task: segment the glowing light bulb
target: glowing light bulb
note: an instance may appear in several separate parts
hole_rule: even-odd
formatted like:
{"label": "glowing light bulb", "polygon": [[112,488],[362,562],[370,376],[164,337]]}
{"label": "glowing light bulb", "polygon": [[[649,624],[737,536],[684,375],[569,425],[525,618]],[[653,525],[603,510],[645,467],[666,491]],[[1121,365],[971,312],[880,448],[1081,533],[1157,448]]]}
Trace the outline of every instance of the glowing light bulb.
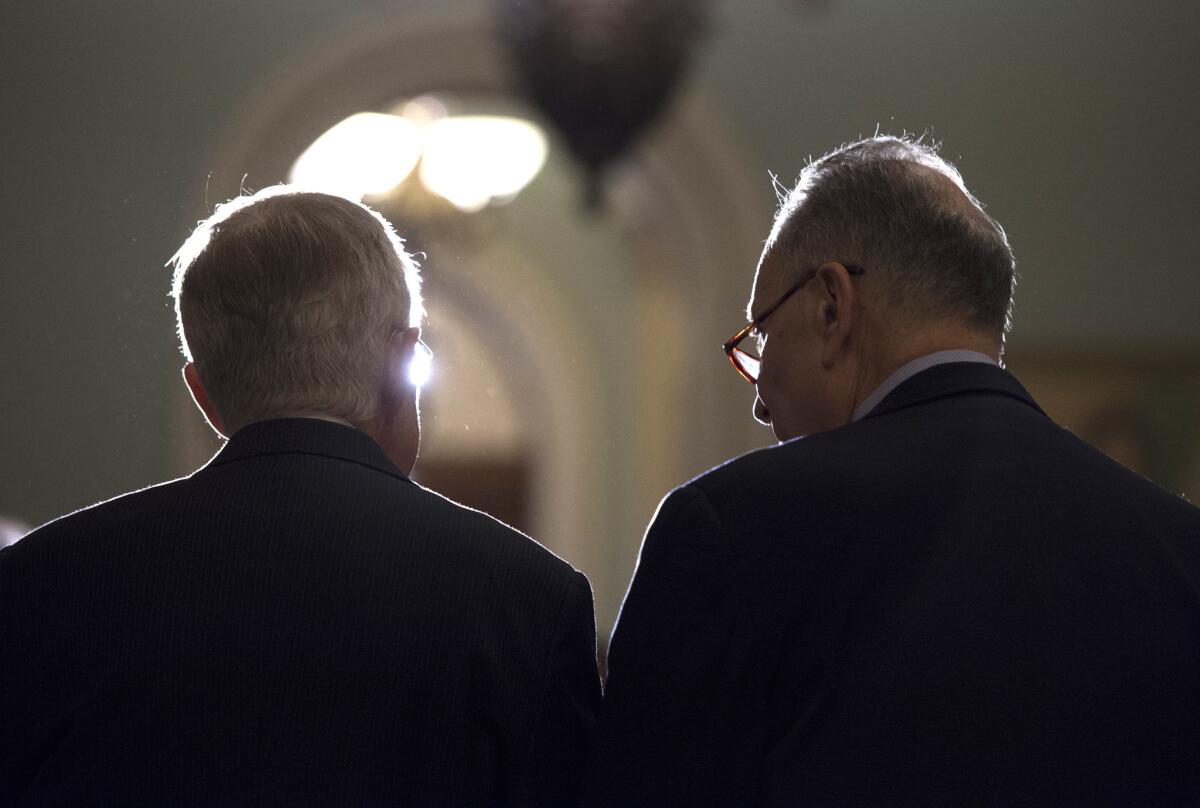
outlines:
{"label": "glowing light bulb", "polygon": [[432,374],[432,351],[422,342],[418,341],[408,367],[407,372],[409,382],[416,387],[423,387],[429,380]]}
{"label": "glowing light bulb", "polygon": [[368,195],[386,194],[396,187],[412,172],[421,156],[422,140],[420,129],[414,122],[400,116],[377,113],[357,113],[338,123],[315,140],[294,163],[290,173],[290,182],[305,188],[338,195],[358,201]]}
{"label": "glowing light bulb", "polygon": [[425,148],[419,171],[422,182],[431,190],[465,211],[478,211],[494,199],[512,198],[537,175],[546,159],[547,141],[541,130],[530,122],[514,118],[491,116],[457,116],[430,121],[425,132]]}

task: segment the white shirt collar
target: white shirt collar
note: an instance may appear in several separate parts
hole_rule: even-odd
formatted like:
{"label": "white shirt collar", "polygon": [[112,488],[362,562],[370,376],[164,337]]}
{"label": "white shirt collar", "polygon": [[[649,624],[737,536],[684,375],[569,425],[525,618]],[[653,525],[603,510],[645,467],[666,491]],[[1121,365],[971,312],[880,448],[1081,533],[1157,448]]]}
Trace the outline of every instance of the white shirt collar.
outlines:
{"label": "white shirt collar", "polygon": [[997,364],[995,359],[980,352],[963,349],[954,349],[935,352],[914,359],[904,364],[890,375],[865,399],[856,408],[852,417],[852,422],[857,422],[868,414],[889,394],[901,384],[921,372],[937,365],[960,362],[971,362]]}

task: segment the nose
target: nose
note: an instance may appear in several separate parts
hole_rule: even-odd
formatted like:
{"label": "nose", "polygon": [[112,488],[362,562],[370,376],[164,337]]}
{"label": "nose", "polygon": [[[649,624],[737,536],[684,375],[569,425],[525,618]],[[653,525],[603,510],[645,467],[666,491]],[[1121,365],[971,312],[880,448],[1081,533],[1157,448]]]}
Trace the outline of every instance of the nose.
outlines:
{"label": "nose", "polygon": [[771,422],[771,418],[769,410],[760,397],[756,395],[753,408],[753,416],[759,423],[770,426]]}

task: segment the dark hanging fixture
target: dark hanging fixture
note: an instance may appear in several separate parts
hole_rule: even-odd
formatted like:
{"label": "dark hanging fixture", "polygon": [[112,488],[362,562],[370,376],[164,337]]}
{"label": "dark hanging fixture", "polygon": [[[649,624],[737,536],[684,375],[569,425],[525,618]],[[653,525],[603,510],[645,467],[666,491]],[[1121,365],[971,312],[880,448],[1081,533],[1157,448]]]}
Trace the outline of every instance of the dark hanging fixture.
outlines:
{"label": "dark hanging fixture", "polygon": [[600,204],[602,171],[628,149],[666,107],[686,68],[705,24],[707,0],[498,0],[500,30],[510,48],[519,75],[532,102],[560,132],[571,152],[586,168],[586,202],[591,209]]}

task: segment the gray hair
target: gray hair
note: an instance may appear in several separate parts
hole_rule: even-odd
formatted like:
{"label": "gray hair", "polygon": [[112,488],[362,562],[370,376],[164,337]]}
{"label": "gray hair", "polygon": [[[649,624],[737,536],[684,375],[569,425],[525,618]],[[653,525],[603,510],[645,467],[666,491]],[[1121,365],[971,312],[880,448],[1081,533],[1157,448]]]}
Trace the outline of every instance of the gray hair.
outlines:
{"label": "gray hair", "polygon": [[860,264],[879,280],[885,297],[895,312],[911,322],[950,316],[985,332],[1006,335],[1011,327],[1012,297],[1016,282],[1014,258],[1005,232],[966,188],[958,170],[938,154],[937,147],[904,137],[876,136],[845,145],[807,165],[794,189],[782,198],[767,248],[781,251],[787,265],[797,274],[829,260]]}
{"label": "gray hair", "polygon": [[417,266],[390,224],[367,206],[339,197],[276,186],[224,203],[194,231],[171,260],[174,267],[173,291],[182,351],[194,364],[212,403],[228,427],[292,412],[315,411],[337,415],[359,426],[373,419],[381,387],[388,343],[395,330],[419,324],[423,313]]}

